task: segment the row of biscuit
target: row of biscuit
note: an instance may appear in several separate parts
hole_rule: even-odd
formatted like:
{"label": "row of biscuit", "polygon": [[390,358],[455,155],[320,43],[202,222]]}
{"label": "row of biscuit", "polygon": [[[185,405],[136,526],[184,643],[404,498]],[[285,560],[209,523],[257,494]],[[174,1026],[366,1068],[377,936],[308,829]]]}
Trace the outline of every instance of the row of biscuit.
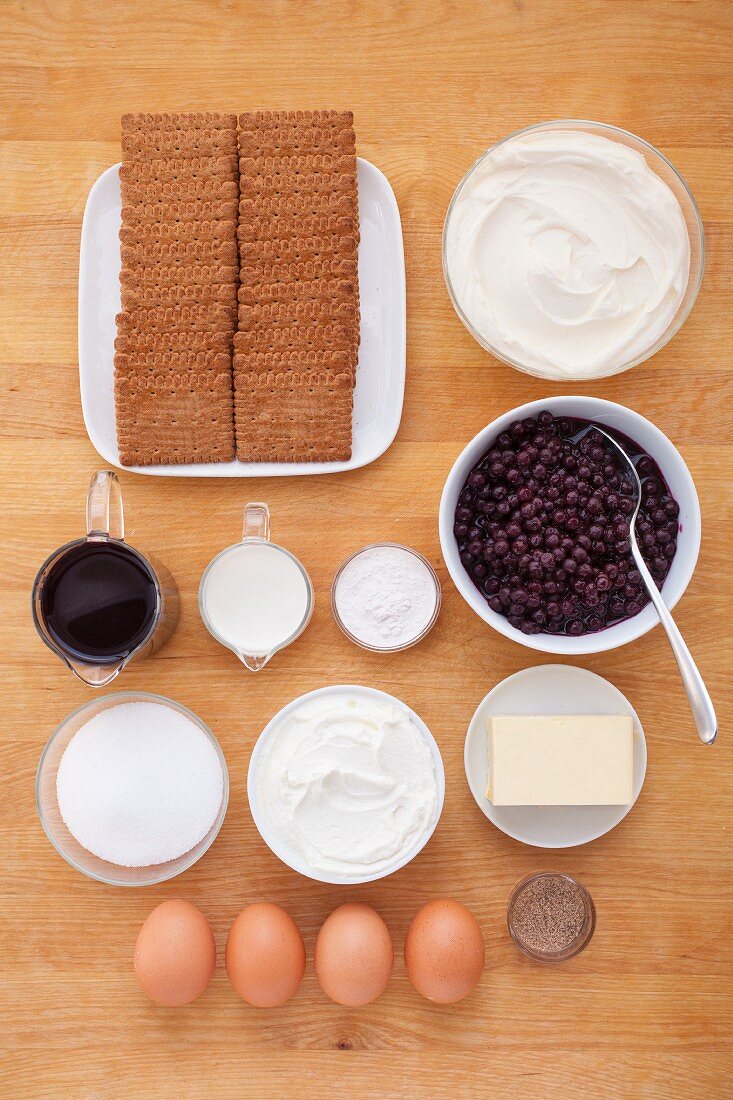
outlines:
{"label": "row of biscuit", "polygon": [[121,287],[122,311],[118,318],[115,363],[115,389],[119,451],[123,464],[153,464],[224,461],[234,458],[234,443],[231,347],[236,321],[238,270],[236,231],[238,199],[236,115],[209,112],[183,115],[124,115],[122,121],[122,169]]}
{"label": "row of biscuit", "polygon": [[351,112],[261,112],[239,116],[239,163],[240,193],[238,239],[240,264],[239,329],[235,336],[233,365],[237,446],[239,457],[251,461],[323,461],[347,459],[351,456],[351,423],[359,328],[357,252],[358,232],[355,138]]}

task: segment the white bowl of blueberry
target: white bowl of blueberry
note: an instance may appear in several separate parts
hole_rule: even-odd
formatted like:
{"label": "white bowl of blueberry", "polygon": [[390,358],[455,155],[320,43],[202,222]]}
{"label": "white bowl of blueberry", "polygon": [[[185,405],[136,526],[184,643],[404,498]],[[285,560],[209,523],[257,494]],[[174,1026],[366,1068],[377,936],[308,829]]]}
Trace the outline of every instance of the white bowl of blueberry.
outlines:
{"label": "white bowl of blueberry", "polygon": [[659,621],[630,554],[628,537],[633,495],[629,477],[603,436],[592,431],[593,421],[610,431],[633,458],[642,483],[642,503],[636,526],[640,547],[668,606],[672,609],[686,590],[697,561],[701,535],[700,507],[694,484],[684,460],[669,439],[647,419],[622,405],[593,397],[573,396],[530,402],[497,418],[468,444],[452,467],[442,494],[439,518],[442,552],[454,584],[472,609],[494,629],[525,646],[548,653],[577,655],[611,650],[643,636]]}

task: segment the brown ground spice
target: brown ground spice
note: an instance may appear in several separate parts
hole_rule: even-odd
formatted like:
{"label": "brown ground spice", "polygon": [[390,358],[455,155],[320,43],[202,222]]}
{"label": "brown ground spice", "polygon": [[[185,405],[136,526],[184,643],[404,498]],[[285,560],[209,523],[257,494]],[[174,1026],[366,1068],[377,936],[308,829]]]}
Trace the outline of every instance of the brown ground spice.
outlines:
{"label": "brown ground spice", "polygon": [[542,954],[564,951],[576,942],[584,926],[586,911],[583,895],[576,883],[559,875],[542,876],[529,882],[515,898],[511,920],[512,928],[516,937],[531,950]]}

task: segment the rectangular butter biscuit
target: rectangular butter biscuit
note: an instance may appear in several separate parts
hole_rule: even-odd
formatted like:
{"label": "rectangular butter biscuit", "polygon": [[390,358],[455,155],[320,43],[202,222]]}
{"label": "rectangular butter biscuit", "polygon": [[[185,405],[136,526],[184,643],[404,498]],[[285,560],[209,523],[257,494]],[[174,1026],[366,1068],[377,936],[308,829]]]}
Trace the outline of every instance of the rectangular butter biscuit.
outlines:
{"label": "rectangular butter biscuit", "polygon": [[237,182],[239,174],[238,159],[236,155],[215,157],[210,156],[190,158],[159,158],[125,161],[119,170],[121,184],[142,184],[147,183],[157,187],[162,180],[171,183],[181,183],[220,179],[224,181]]}
{"label": "rectangular butter biscuit", "polygon": [[223,349],[199,350],[170,348],[164,351],[157,350],[117,351],[115,355],[115,370],[117,374],[131,375],[168,374],[178,374],[184,371],[214,371],[218,374],[231,373],[231,356],[228,350]]}
{"label": "rectangular butter biscuit", "polygon": [[235,316],[237,285],[232,282],[228,284],[201,284],[158,286],[138,285],[140,284],[122,285],[121,290],[122,305],[124,310],[143,309],[155,309],[169,307],[223,305],[232,311],[232,316]]}
{"label": "rectangular butter biscuit", "polygon": [[214,266],[226,270],[235,268],[237,279],[239,268],[238,253],[236,240],[216,240],[205,241],[144,241],[139,244],[121,242],[122,265],[132,267],[145,265],[175,268],[180,267]]}
{"label": "rectangular butter biscuit", "polygon": [[[321,298],[330,300],[335,303],[350,302],[352,310],[356,314],[356,279],[336,277],[317,279],[301,282],[281,283],[271,282],[248,285],[245,281],[240,284],[238,295],[240,305],[250,305],[269,302],[307,301]],[[240,279],[244,276],[240,270]]]}
{"label": "rectangular butter biscuit", "polygon": [[126,113],[121,116],[121,128],[123,133],[148,133],[152,131],[185,130],[204,130],[221,129],[236,130],[238,125],[237,113],[209,111],[203,112],[149,113],[144,112]]}
{"label": "rectangular butter biscuit", "polygon": [[181,287],[196,285],[222,285],[233,286],[238,285],[239,269],[236,265],[225,266],[220,264],[185,263],[171,264],[147,262],[123,262],[120,277],[121,287],[158,287],[162,288]]}
{"label": "rectangular butter biscuit", "polygon": [[234,351],[243,353],[287,351],[300,350],[304,352],[316,351],[335,352],[349,351],[353,345],[353,334],[351,325],[329,321],[325,323],[296,324],[282,327],[265,324],[250,324],[235,333],[233,341]]}
{"label": "rectangular butter biscuit", "polygon": [[302,242],[314,240],[324,243],[334,240],[359,240],[359,222],[353,213],[348,215],[331,213],[290,215],[286,216],[280,210],[277,217],[264,215],[252,199],[240,200],[237,236],[241,247],[250,244],[261,244],[266,248],[276,249],[281,241],[293,248]]}
{"label": "rectangular butter biscuit", "polygon": [[350,370],[348,348],[335,351],[321,348],[277,348],[272,350],[258,351],[235,350],[232,362],[236,388],[237,379],[240,375],[255,374],[274,374],[289,373],[304,374],[325,371],[340,375]]}
{"label": "rectangular butter biscuit", "polygon": [[227,354],[231,371],[232,332],[226,330],[210,331],[200,329],[186,330],[142,331],[134,328],[116,335],[114,346],[116,352],[131,355],[152,353],[163,355],[178,353],[196,354],[200,352],[223,352]]}
{"label": "rectangular butter biscuit", "polygon": [[116,316],[118,334],[144,333],[155,332],[164,333],[168,332],[217,331],[232,334],[237,313],[224,303],[215,302],[203,305],[182,305],[178,306],[138,307],[131,310],[123,310]]}
{"label": "rectangular butter biscuit", "polygon": [[299,263],[313,260],[352,259],[358,254],[357,243],[353,234],[343,235],[334,232],[319,235],[304,235],[282,239],[241,240],[239,250],[242,264],[264,262]]}
{"label": "rectangular butter biscuit", "polygon": [[204,222],[197,220],[188,221],[156,222],[131,224],[122,223],[119,234],[122,247],[146,248],[152,245],[189,244],[199,242],[208,242],[212,244],[235,241],[232,222],[228,220],[213,220]]}
{"label": "rectangular butter biscuit", "polygon": [[193,370],[157,375],[117,374],[115,381],[116,421],[120,460],[123,465],[157,465],[232,461],[234,457],[233,398],[230,373],[224,372]]}
{"label": "rectangular butter biscuit", "polygon": [[238,117],[238,124],[241,131],[246,132],[250,131],[259,132],[269,129],[280,131],[288,126],[306,125],[316,127],[331,126],[344,129],[353,128],[353,111],[326,110],[265,110],[240,113]]}
{"label": "rectangular butter biscuit", "polygon": [[254,373],[237,375],[235,386],[235,413],[237,457],[244,462],[291,462],[346,461],[351,457],[352,439],[353,388],[350,375],[327,372],[296,374],[289,371],[285,373]]}
{"label": "rectangular butter biscuit", "polygon": [[157,181],[121,180],[121,193],[123,206],[153,204],[167,205],[182,202],[202,201],[238,204],[239,196],[238,181],[212,177],[201,176],[194,179],[177,178],[173,180],[159,179]]}
{"label": "rectangular butter biscuit", "polygon": [[150,131],[123,131],[121,143],[124,161],[148,159],[179,159],[230,156],[237,154],[237,131],[232,129],[188,129],[162,130],[153,127]]}
{"label": "rectangular butter biscuit", "polygon": [[197,224],[217,222],[224,223],[231,226],[232,238],[236,231],[236,221],[238,214],[238,203],[234,201],[200,200],[183,200],[179,202],[145,202],[126,205],[122,207],[122,219],[126,226],[133,227],[150,224],[183,223],[192,222]]}
{"label": "rectangular butter biscuit", "polygon": [[226,156],[231,156],[238,152],[236,145],[236,131],[225,129],[179,129],[163,130],[153,129],[148,132],[142,131],[123,133],[121,141],[124,161],[162,159],[185,159]]}
{"label": "rectangular butter biscuit", "polygon": [[292,232],[293,227],[298,227],[305,219],[327,217],[348,217],[358,223],[358,195],[355,187],[348,190],[290,194],[286,204],[277,194],[264,192],[246,192],[246,181],[241,190],[238,210],[240,223],[247,223],[250,218],[265,219],[271,230],[265,235],[274,237],[283,234],[283,230]]}
{"label": "rectangular butter biscuit", "polygon": [[249,287],[266,286],[270,284],[287,285],[303,285],[318,281],[330,282],[347,281],[355,284],[358,274],[358,264],[356,260],[339,255],[317,259],[311,259],[294,262],[275,260],[268,258],[258,261],[250,260],[242,262],[240,268],[240,280],[243,285]]}

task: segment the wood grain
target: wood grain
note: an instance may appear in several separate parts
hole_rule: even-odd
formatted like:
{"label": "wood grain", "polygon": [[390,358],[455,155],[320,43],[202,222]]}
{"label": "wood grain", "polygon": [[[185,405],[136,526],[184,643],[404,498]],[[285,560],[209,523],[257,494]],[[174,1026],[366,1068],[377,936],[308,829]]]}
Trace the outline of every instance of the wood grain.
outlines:
{"label": "wood grain", "polygon": [[[326,1097],[403,1098],[564,1096],[685,1098],[729,1095],[733,1022],[730,809],[733,793],[730,728],[732,477],[733,222],[731,112],[733,7],[724,0],[539,0],[267,3],[233,0],[3,1],[0,10],[0,356],[3,374],[0,444],[3,537],[0,851],[0,1095],[11,1097]],[[233,795],[222,834],[202,862],[175,882],[146,892],[104,888],[71,871],[49,846],[35,814],[34,773],[42,746],[60,719],[89,696],[40,643],[32,628],[27,601],[35,570],[50,550],[81,532],[86,484],[100,462],[85,434],[78,395],[76,312],[79,231],[86,194],[97,174],[119,158],[119,117],[126,110],[246,109],[282,107],[352,107],[361,151],[390,177],[402,212],[408,277],[408,382],[402,427],[390,452],[369,468],[337,477],[216,482],[123,476],[130,542],[155,552],[174,572],[182,593],[182,622],[170,645],[149,662],[127,670],[119,686],[159,691],[189,706],[214,728],[228,757]],[[438,547],[436,517],[442,483],[461,446],[493,417],[523,401],[573,390],[523,377],[487,357],[463,329],[450,306],[441,275],[440,236],[447,201],[468,164],[493,140],[530,122],[561,116],[597,118],[629,128],[663,149],[687,178],[700,203],[709,245],[709,265],[698,303],[679,336],[649,363],[586,391],[631,405],[669,433],[690,466],[700,494],[705,529],[699,567],[677,614],[718,705],[722,737],[711,751],[698,745],[670,651],[658,630],[626,648],[582,662],[619,685],[636,707],[647,732],[650,771],[638,806],[612,834],[582,849],[553,854],[524,848],[491,828],[469,797],[461,761],[466,725],[477,703],[497,680],[543,658],[495,636],[469,611],[447,578]],[[249,901],[269,898],[286,906],[304,930],[310,959],[315,932],[346,891],[303,881],[277,862],[255,833],[246,802],[245,779],[251,746],[269,717],[296,694],[337,682],[363,682],[395,693],[421,713],[442,745],[448,796],[439,830],[425,852],[399,875],[355,892],[383,912],[396,941],[396,973],[383,999],[361,1011],[339,1009],[320,994],[310,964],[301,992],[287,1007],[264,1013],[238,1002],[220,965],[208,993],[189,1009],[166,1012],[147,1003],[132,978],[131,951],[140,922],[160,899],[178,895],[197,902],[212,922],[221,954],[233,916]],[[318,609],[305,636],[256,677],[248,674],[205,632],[195,605],[199,576],[214,553],[237,537],[244,501],[268,499],[277,538],[302,558],[315,582]],[[347,553],[379,537],[404,541],[426,553],[440,573],[446,601],[438,625],[422,646],[393,657],[372,656],[348,645],[329,615],[331,576]],[[430,1006],[410,988],[400,953],[407,924],[421,903],[443,893],[461,898],[481,920],[488,948],[488,967],[476,995],[449,1010]],[[560,968],[542,969],[518,956],[504,930],[506,898],[523,873],[552,866],[579,875],[595,897],[599,926],[590,950]]]}

